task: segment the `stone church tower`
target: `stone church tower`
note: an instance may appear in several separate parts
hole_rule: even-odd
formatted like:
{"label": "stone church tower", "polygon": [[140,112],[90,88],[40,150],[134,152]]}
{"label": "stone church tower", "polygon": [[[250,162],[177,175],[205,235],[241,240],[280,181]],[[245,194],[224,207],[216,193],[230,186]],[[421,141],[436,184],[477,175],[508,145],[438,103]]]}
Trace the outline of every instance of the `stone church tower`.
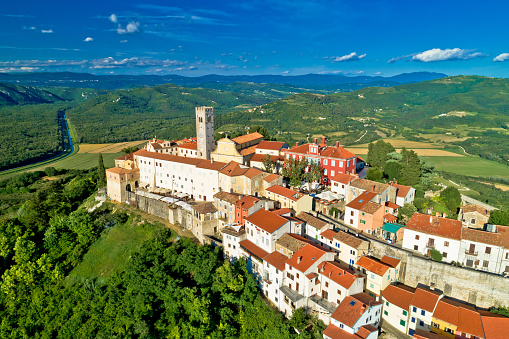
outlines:
{"label": "stone church tower", "polygon": [[213,107],[204,107],[196,107],[196,123],[197,145],[197,157],[200,158],[210,160],[211,158],[211,154],[214,150],[215,146],[214,135],[214,122]]}

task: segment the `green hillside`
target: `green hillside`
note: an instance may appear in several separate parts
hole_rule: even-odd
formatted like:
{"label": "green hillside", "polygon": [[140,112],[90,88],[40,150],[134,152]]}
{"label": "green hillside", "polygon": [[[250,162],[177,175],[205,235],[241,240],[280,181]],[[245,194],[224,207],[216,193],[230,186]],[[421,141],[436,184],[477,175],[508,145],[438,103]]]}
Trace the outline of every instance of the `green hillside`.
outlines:
{"label": "green hillside", "polygon": [[[227,125],[222,128],[234,128],[252,121],[264,126],[273,134],[283,133],[282,137],[290,142],[297,141],[308,134],[325,134],[332,141],[337,140],[346,145],[365,143],[381,137],[389,136],[402,136],[409,140],[429,141],[434,138],[446,145],[462,145],[468,153],[479,155],[485,158],[505,163],[509,160],[508,128],[509,120],[509,80],[475,76],[456,76],[424,82],[387,88],[378,87],[366,88],[354,92],[333,94],[324,96],[306,93],[293,95],[281,100],[263,106],[254,112],[244,111],[231,113],[217,118],[219,125]],[[357,140],[365,131],[363,139]]]}
{"label": "green hillside", "polygon": [[68,111],[67,115],[75,127],[78,135],[79,142],[95,143],[116,142],[147,139],[156,136],[160,138],[175,138],[190,137],[195,135],[195,106],[213,106],[217,115],[227,112],[249,108],[268,103],[270,100],[261,96],[241,94],[202,88],[186,88],[171,84],[167,84],[154,87],[146,87],[127,90],[121,90],[95,97],[80,105]]}

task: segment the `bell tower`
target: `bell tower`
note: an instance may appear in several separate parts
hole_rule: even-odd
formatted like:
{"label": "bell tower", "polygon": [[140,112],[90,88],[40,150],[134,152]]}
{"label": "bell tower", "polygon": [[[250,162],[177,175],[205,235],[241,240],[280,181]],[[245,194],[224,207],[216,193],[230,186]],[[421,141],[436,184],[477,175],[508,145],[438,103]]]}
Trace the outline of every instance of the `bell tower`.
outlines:
{"label": "bell tower", "polygon": [[197,154],[198,158],[210,160],[211,158],[211,154],[214,150],[215,143],[214,140],[214,122],[213,107],[207,107],[204,106],[195,108],[196,114],[196,123],[197,145]]}

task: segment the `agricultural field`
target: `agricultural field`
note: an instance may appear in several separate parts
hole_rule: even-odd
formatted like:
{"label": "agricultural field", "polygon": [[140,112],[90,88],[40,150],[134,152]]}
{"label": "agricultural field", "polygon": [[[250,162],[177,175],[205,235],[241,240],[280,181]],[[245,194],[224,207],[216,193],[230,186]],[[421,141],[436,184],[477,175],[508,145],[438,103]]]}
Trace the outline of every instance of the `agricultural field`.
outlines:
{"label": "agricultural field", "polygon": [[[419,156],[426,157],[466,157],[463,155],[459,154],[448,151],[437,149],[428,149],[412,148],[408,147],[407,149],[414,150]],[[349,150],[349,151],[359,155],[367,155],[368,152],[368,148],[346,147],[345,149]],[[396,152],[401,152],[401,148],[396,148]]]}
{"label": "agricultural field", "polygon": [[498,177],[509,178],[509,166],[500,164],[492,161],[486,160],[476,156],[451,157],[449,156],[424,156],[423,158],[433,164],[438,171],[445,171],[470,176],[480,176],[487,177],[494,176]]}
{"label": "agricultural field", "polygon": [[[411,149],[415,150],[420,149],[437,148],[441,148],[443,146],[430,143],[415,141],[411,141],[404,139],[400,139],[384,138],[386,139],[381,139],[385,142],[389,142],[393,147],[397,149],[401,149],[402,147],[406,147],[407,149]],[[368,144],[358,144],[360,145],[350,146],[352,148],[366,148],[367,150]]]}
{"label": "agricultural field", "polygon": [[125,148],[138,146],[141,148],[142,144],[143,146],[148,141],[143,140],[139,141],[126,142],[116,143],[94,144],[79,144],[79,150],[78,154],[89,153],[117,153],[121,152]]}

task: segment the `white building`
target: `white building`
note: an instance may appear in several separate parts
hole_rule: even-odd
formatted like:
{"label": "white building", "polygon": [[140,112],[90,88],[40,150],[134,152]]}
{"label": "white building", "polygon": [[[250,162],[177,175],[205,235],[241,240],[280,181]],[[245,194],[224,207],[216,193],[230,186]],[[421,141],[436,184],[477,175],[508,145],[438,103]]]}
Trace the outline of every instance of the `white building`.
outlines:
{"label": "white building", "polygon": [[260,209],[245,219],[246,220],[245,224],[247,236],[247,239],[266,252],[271,253],[275,250],[277,240],[284,234],[290,232],[290,223],[287,219],[264,209]]}
{"label": "white building", "polygon": [[396,196],[396,200],[394,201],[397,205],[402,206],[406,203],[413,203],[415,196],[415,191],[414,187],[397,184],[397,182],[395,182],[390,185],[397,189]]}
{"label": "white building", "polygon": [[223,239],[222,239],[224,255],[226,259],[233,263],[241,257],[242,253],[240,247],[240,242],[246,239],[246,235],[245,228],[239,225],[237,226],[230,226],[224,227],[221,231],[223,235]]}
{"label": "white building", "polygon": [[368,253],[370,244],[367,240],[340,230],[336,231],[331,229],[327,229],[320,233],[319,238],[313,241],[318,242],[323,246],[336,252],[336,258],[349,265],[354,265],[360,258]]}
{"label": "white building", "polygon": [[373,257],[363,256],[356,264],[357,268],[366,275],[366,284],[365,289],[368,294],[378,300],[383,290],[392,283],[399,280],[400,269],[401,261],[398,259],[386,256],[379,260]]}
{"label": "white building", "polygon": [[410,303],[410,317],[408,329],[408,334],[412,336],[417,328],[426,331],[430,331],[433,314],[438,303],[438,302],[443,296],[441,292],[422,287],[418,287],[415,292]]}
{"label": "white building", "polygon": [[415,288],[400,284],[395,285],[390,285],[386,287],[382,293],[383,312],[382,315],[383,320],[387,322],[401,332],[407,334],[408,330],[410,316],[409,314],[410,304],[415,292]]}
{"label": "white building", "polygon": [[327,328],[323,331],[324,339],[338,339],[355,338],[374,339],[378,338],[378,328],[380,321],[382,307],[381,303],[376,301],[371,297],[364,293],[359,293],[345,298],[338,307],[332,316],[331,321]]}
{"label": "white building", "polygon": [[295,217],[301,220],[305,223],[305,230],[304,232],[306,237],[310,239],[315,240],[315,242],[320,243],[320,233],[328,229],[332,229],[333,225],[330,223],[316,217],[306,212],[302,212],[298,214]]}
{"label": "white building", "polygon": [[280,288],[283,284],[284,277],[285,263],[289,258],[276,250],[263,258],[264,271],[262,276],[263,282],[263,292],[268,299],[277,307],[279,308],[281,300],[280,295]]}

